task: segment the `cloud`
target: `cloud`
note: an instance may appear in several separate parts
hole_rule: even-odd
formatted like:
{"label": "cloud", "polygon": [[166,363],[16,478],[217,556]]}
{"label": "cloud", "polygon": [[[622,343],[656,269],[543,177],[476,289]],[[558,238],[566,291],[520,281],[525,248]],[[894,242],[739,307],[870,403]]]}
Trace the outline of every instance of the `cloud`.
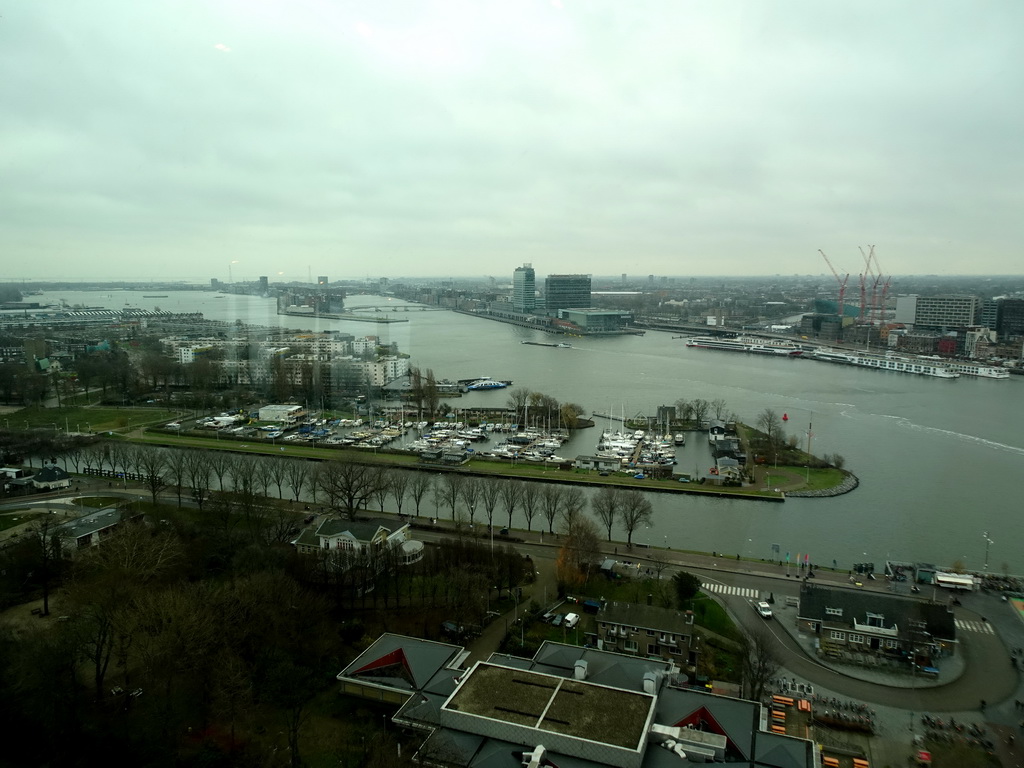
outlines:
{"label": "cloud", "polygon": [[118,276],[206,276],[209,262],[239,253],[254,273],[275,273],[291,261],[338,274],[502,274],[529,256],[539,271],[672,274],[821,272],[817,247],[837,256],[873,241],[892,272],[1015,272],[1019,230],[1023,67],[1016,37],[1024,11],[1008,0],[994,2],[983,15],[912,0],[881,12],[858,3],[639,2],[413,3],[386,0],[356,9],[332,4],[252,5],[227,0],[194,6],[57,1],[5,11],[0,66],[19,75],[0,81],[0,211],[0,251],[13,255],[6,270],[36,270],[41,257],[67,275],[95,276],[96,263]]}

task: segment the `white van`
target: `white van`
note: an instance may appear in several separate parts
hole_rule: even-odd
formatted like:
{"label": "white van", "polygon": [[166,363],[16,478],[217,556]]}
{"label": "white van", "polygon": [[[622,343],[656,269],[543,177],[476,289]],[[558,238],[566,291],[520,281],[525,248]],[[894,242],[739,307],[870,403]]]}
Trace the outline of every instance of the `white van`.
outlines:
{"label": "white van", "polygon": [[580,619],[580,615],[573,613],[566,614],[563,622],[563,626],[569,629],[574,628],[578,623]]}

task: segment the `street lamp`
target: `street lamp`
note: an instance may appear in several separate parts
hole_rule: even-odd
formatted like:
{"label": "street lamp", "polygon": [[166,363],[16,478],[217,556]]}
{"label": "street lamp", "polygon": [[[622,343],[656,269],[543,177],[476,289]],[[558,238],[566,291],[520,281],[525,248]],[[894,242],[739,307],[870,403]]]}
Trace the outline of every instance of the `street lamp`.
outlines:
{"label": "street lamp", "polygon": [[983,569],[986,573],[988,569],[989,559],[989,553],[990,545],[994,543],[990,537],[988,531],[983,531],[983,537],[985,541],[985,555]]}

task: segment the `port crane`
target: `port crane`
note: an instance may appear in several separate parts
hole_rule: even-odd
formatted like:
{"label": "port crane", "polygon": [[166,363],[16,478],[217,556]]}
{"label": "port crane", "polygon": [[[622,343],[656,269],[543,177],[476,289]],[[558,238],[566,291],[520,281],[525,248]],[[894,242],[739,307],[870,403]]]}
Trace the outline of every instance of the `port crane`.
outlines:
{"label": "port crane", "polygon": [[848,272],[842,279],[839,274],[826,254],[819,248],[820,253],[829,267],[839,286],[838,299],[838,313],[842,318],[844,311],[844,304],[846,287],[849,276]]}

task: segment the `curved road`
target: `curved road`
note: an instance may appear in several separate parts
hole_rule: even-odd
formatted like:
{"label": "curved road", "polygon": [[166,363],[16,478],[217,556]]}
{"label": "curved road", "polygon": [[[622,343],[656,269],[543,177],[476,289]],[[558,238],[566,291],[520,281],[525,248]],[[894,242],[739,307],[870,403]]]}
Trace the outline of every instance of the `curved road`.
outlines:
{"label": "curved road", "polygon": [[[945,685],[922,688],[888,686],[851,677],[824,665],[808,655],[787,630],[780,627],[777,622],[765,622],[752,610],[748,601],[742,598],[711,593],[728,607],[734,619],[748,630],[766,626],[776,639],[782,666],[807,682],[850,698],[910,710],[939,712],[977,710],[982,699],[993,705],[1011,698],[1018,689],[1019,679],[1006,647],[999,635],[958,631],[959,651],[965,663],[964,673],[957,679]],[[778,587],[790,587],[788,593],[795,595],[798,582],[780,583],[776,579],[689,568],[707,581],[716,581],[733,586],[745,586],[780,595],[787,594]],[[980,616],[964,608],[958,608],[956,616],[980,622]]]}

